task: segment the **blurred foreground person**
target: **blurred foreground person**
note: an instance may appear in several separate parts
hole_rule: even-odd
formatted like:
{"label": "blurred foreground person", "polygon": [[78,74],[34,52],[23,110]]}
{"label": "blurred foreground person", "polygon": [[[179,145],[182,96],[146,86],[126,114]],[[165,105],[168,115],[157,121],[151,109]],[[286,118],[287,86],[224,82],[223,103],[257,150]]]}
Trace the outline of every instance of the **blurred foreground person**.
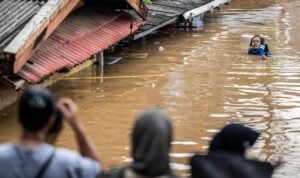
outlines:
{"label": "blurred foreground person", "polygon": [[[86,134],[83,126],[78,118],[78,109],[71,99],[61,99],[56,103],[53,96],[48,90],[39,88],[32,88],[34,89],[25,90],[20,99],[18,111],[19,113],[19,119],[22,129],[22,133],[19,139],[16,143],[8,143],[0,145],[0,175],[4,178],[50,178],[93,178],[99,176],[101,169],[99,157],[94,145]],[[74,132],[81,155],[71,150],[63,148],[55,148],[49,144],[54,144],[59,134],[63,127],[63,119],[65,119]]]}
{"label": "blurred foreground person", "polygon": [[178,176],[174,174],[170,168],[169,163],[169,152],[171,147],[172,135],[172,126],[170,121],[167,116],[160,112],[156,110],[147,110],[138,117],[133,130],[131,137],[132,147],[131,154],[133,161],[130,165],[124,166],[120,168],[113,168],[107,173],[106,178],[153,178],[157,177],[162,178],[177,178]]}
{"label": "blurred foreground person", "polygon": [[192,174],[192,178],[271,178],[274,168],[270,163],[266,162],[262,162],[254,160],[249,160],[245,158],[246,149],[252,147],[255,142],[259,136],[259,133],[251,129],[239,124],[231,124],[226,126],[217,134],[215,136],[211,142],[210,145],[209,151],[207,155],[197,155],[193,156],[191,160]]}

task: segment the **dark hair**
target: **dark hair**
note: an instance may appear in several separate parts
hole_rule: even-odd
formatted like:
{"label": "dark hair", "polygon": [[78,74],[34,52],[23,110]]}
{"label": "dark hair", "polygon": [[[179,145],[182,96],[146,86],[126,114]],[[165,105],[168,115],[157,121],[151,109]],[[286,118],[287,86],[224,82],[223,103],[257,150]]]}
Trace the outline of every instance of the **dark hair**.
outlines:
{"label": "dark hair", "polygon": [[256,35],[252,37],[250,42],[249,46],[252,46],[252,42],[254,38],[259,37],[262,45],[266,44],[265,43],[265,42],[264,38],[258,35]]}
{"label": "dark hair", "polygon": [[55,115],[55,119],[50,129],[49,128],[48,134],[53,134],[58,132],[62,129],[63,125],[63,113],[58,109],[56,109]]}
{"label": "dark hair", "polygon": [[24,91],[20,99],[19,106],[19,120],[24,130],[35,132],[42,130],[47,124],[54,113],[55,111],[55,101],[54,97],[48,90],[40,88],[33,88]]}

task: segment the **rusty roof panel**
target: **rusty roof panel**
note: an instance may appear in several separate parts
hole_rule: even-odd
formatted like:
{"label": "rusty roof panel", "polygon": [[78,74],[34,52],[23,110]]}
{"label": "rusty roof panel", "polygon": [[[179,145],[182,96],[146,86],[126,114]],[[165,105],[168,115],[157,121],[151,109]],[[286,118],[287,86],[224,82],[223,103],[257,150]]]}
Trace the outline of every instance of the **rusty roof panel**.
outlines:
{"label": "rusty roof panel", "polygon": [[89,11],[85,9],[82,9],[73,13],[62,22],[62,23],[56,30],[38,50],[33,56],[17,74],[26,80],[31,83],[38,83],[44,78],[57,71],[63,68],[70,68],[83,62],[92,56],[92,55],[104,50],[138,30],[139,26],[143,25],[143,21],[136,19],[132,19],[133,29],[130,29],[131,17],[124,13],[112,13],[106,14],[94,11]]}
{"label": "rusty roof panel", "polygon": [[26,23],[33,16],[37,13],[39,9],[43,6],[46,1],[47,0],[42,0],[38,1],[34,0],[0,0],[0,53],[2,52],[5,47],[13,38],[17,33]]}

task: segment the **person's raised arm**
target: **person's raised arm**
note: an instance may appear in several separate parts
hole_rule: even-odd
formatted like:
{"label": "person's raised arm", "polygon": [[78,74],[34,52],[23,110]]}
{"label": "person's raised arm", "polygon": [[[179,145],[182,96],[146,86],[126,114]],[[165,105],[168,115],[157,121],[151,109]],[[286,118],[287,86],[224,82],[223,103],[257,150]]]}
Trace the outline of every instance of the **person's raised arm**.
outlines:
{"label": "person's raised arm", "polygon": [[67,122],[73,130],[75,134],[78,145],[82,156],[88,157],[99,162],[101,165],[101,162],[100,157],[95,145],[87,134],[83,125],[80,121],[78,117],[78,109],[75,103],[70,99],[66,98],[62,98],[58,103],[58,107],[62,112]]}

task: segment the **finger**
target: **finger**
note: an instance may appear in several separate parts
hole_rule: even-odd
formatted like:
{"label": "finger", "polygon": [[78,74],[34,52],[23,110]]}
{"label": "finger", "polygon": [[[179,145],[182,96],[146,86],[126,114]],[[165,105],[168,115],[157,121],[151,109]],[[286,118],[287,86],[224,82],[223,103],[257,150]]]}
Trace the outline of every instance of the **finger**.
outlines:
{"label": "finger", "polygon": [[57,108],[61,110],[63,113],[68,112],[68,111],[64,104],[60,103],[58,103],[57,106]]}
{"label": "finger", "polygon": [[66,106],[64,107],[66,108],[70,111],[75,111],[76,109],[76,105],[75,104],[71,99],[67,98],[61,98],[58,103],[60,105]]}
{"label": "finger", "polygon": [[60,104],[56,107],[62,112],[63,118],[68,119],[69,118],[69,114],[70,112],[64,105]]}
{"label": "finger", "polygon": [[65,101],[67,102],[65,103],[70,110],[70,111],[75,112],[79,111],[78,110],[77,105],[70,99]]}

